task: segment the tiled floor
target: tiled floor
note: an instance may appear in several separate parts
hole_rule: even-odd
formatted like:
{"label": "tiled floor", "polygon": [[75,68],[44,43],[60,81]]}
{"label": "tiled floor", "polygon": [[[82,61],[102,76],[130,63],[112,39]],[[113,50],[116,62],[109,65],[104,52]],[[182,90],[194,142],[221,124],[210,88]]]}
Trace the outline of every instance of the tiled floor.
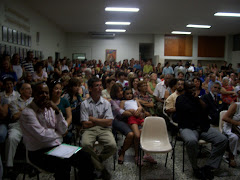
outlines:
{"label": "tiled floor", "polygon": [[[112,175],[112,180],[135,180],[139,179],[138,172],[138,167],[135,165],[133,155],[134,155],[133,148],[130,148],[126,153],[124,162],[123,166],[116,163],[116,168],[113,172],[113,157],[109,158],[104,164]],[[148,163],[144,163],[142,170],[142,180],[155,180],[159,179],[163,180],[172,179],[172,160],[170,154],[168,158],[168,163],[166,169],[164,166],[166,154],[157,154],[152,156],[157,160],[158,164],[154,165]],[[185,170],[183,174],[182,169],[182,141],[177,141],[175,152],[175,179],[180,180],[195,179],[192,174],[192,170],[186,153],[185,154]],[[223,161],[219,170],[215,173],[216,175],[214,179],[225,180],[240,180],[240,159],[238,155],[237,159],[237,163],[239,166],[236,168],[229,168],[227,163]],[[210,144],[202,150],[201,156],[199,159],[199,166],[203,166],[206,161],[209,152],[206,150],[210,148]],[[40,179],[47,180],[54,179],[52,175],[40,174]],[[118,144],[119,148],[121,146],[124,136],[119,135],[118,138],[119,139]],[[27,180],[32,179],[36,180],[36,177],[30,178],[27,175],[26,178]],[[22,173],[16,179],[22,179]],[[72,179],[74,180],[73,171],[72,172],[71,180]]]}

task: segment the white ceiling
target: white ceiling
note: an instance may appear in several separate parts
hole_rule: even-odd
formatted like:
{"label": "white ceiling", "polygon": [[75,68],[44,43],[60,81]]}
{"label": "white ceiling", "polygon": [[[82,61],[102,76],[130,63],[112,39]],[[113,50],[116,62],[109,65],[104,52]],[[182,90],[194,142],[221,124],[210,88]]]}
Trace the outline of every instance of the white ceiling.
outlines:
{"label": "white ceiling", "polygon": [[[94,32],[105,32],[105,29],[110,28],[125,28],[127,34],[170,34],[172,30],[191,31],[193,35],[209,35],[213,36],[218,35],[229,35],[240,34],[240,18],[228,17],[216,17],[212,15],[217,12],[236,12],[240,13],[240,0],[67,0],[22,0],[32,8],[40,13],[40,14],[56,24],[66,32],[79,32],[83,33]],[[104,10],[106,6],[111,7],[136,7],[140,8],[140,11],[136,13],[108,12]],[[129,26],[110,26],[105,25],[105,21],[129,21],[133,23]],[[196,24],[211,25],[211,29],[204,29],[186,28],[186,24]]]}

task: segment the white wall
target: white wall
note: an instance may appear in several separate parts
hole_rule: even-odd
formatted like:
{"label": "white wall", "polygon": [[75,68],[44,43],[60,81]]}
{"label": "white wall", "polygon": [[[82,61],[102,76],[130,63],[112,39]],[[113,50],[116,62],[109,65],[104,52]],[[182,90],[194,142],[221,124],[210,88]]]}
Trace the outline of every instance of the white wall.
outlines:
{"label": "white wall", "polygon": [[[15,44],[10,43],[2,42],[2,33],[0,33],[0,43],[8,44],[8,45],[20,47],[30,49],[41,51],[43,52],[44,58],[46,58],[49,56],[55,56],[55,52],[60,52],[61,57],[65,56],[66,35],[64,31],[57,26],[46,18],[40,15],[35,11],[34,11],[29,7],[22,2],[24,1],[12,0],[5,0],[0,2],[0,27],[5,26],[19,31],[27,34],[32,36],[32,47],[23,46]],[[5,12],[5,8],[10,8],[16,11],[23,16],[29,19],[29,22],[25,22],[20,18],[16,16],[12,15],[12,18],[25,25],[30,26],[30,30],[29,32],[25,29],[15,23],[12,23],[7,20],[6,16],[10,16],[8,12]],[[40,39],[38,44],[36,41],[36,34],[38,31],[40,34]]]}
{"label": "white wall", "polygon": [[95,39],[90,37],[92,36],[88,35],[79,33],[67,33],[67,56],[71,58],[72,58],[72,53],[86,53],[86,58],[89,59],[94,59],[99,60],[97,59],[105,60],[105,50],[108,49],[116,49],[117,51],[117,58],[116,56],[117,61],[134,58],[135,59],[139,59],[139,44],[142,43],[153,43],[153,35],[129,35],[117,34],[114,39]]}

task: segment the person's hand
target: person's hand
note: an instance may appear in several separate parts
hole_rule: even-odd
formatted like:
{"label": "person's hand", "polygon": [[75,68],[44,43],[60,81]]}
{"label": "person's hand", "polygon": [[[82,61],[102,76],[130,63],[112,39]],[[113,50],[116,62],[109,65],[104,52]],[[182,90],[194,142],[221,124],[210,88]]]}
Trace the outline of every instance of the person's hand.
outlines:
{"label": "person's hand", "polygon": [[56,104],[55,104],[51,101],[50,100],[46,102],[46,108],[50,109],[49,108],[51,107],[54,111],[59,112],[59,109]]}
{"label": "person's hand", "polygon": [[134,115],[135,111],[134,109],[129,109],[131,110],[127,110],[133,115]]}

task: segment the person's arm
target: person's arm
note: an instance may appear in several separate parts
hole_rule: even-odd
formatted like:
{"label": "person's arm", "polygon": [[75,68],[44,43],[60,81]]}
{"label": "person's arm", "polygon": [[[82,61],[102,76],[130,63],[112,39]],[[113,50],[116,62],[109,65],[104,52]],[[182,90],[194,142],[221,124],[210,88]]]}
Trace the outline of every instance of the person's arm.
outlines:
{"label": "person's arm", "polygon": [[[28,108],[28,109],[23,110],[19,121],[21,125],[22,129],[23,129],[28,132],[28,136],[33,136],[38,142],[47,143],[51,141],[53,141],[61,137],[67,130],[67,123],[64,118],[61,112],[59,114],[54,116],[55,120],[53,118],[53,120],[49,125],[48,127],[43,126],[40,124],[35,112],[31,109]],[[53,110],[50,109],[50,113],[54,114]]]}
{"label": "person's arm", "polygon": [[70,106],[66,108],[65,107],[66,113],[66,120],[69,127],[72,122],[72,111]]}
{"label": "person's arm", "polygon": [[43,72],[43,76],[42,80],[45,81],[47,81],[48,76],[46,72]]}
{"label": "person's arm", "polygon": [[125,101],[121,101],[120,104],[120,108],[123,109],[124,109],[124,107]]}
{"label": "person's arm", "polygon": [[221,94],[232,95],[236,93],[233,91],[227,91],[223,86],[220,91]]}
{"label": "person's arm", "polygon": [[113,100],[112,101],[111,99],[110,104],[111,102],[112,112],[118,116],[124,115],[122,116],[128,117],[132,115],[132,113],[130,111],[122,109],[123,108],[120,108],[118,104]]}
{"label": "person's arm", "polygon": [[151,89],[149,82],[146,84],[148,85],[148,89],[147,92],[152,95],[153,95],[153,91]]}
{"label": "person's arm", "polygon": [[164,96],[165,101],[170,95],[169,91],[167,90],[166,89]]}
{"label": "person's arm", "polygon": [[[3,104],[5,105],[0,105],[0,119],[3,119],[7,117],[8,113],[8,104]],[[0,98],[0,103],[1,101],[1,96]]]}
{"label": "person's arm", "polygon": [[112,119],[101,119],[90,116],[89,117],[89,121],[93,123],[95,125],[102,126],[103,127],[107,127],[112,125]]}
{"label": "person's arm", "polygon": [[87,129],[92,127],[96,125],[95,124],[94,122],[89,120],[90,116],[89,118],[89,114],[85,105],[84,101],[81,105],[81,120],[83,127],[83,128]]}
{"label": "person's arm", "polygon": [[222,120],[229,123],[233,125],[239,126],[240,125],[240,121],[237,121],[232,119],[234,114],[236,113],[237,108],[237,104],[235,103],[231,105],[228,110],[224,115]]}
{"label": "person's arm", "polygon": [[176,106],[175,108],[174,103],[172,97],[173,96],[169,96],[166,100],[165,107],[166,112],[170,114],[176,112]]}
{"label": "person's arm", "polygon": [[138,98],[139,103],[143,106],[151,108],[154,107],[154,103],[153,102],[149,102],[139,99]]}

